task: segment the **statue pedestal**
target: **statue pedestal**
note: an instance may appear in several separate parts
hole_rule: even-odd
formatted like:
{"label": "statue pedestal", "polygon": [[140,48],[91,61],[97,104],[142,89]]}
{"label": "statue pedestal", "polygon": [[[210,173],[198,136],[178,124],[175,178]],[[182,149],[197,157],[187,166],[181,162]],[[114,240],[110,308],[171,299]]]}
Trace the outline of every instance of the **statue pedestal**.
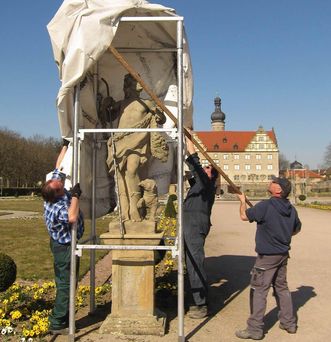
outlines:
{"label": "statue pedestal", "polygon": [[[126,335],[164,335],[166,319],[165,314],[156,310],[154,298],[155,287],[154,266],[154,250],[112,250],[112,310],[100,327],[99,333],[103,334],[116,333],[120,333]],[[164,233],[142,233],[135,232],[131,234],[125,234],[122,239],[119,233],[119,229],[117,224],[117,233],[111,232],[103,234],[100,237],[105,244],[115,245],[158,246]]]}

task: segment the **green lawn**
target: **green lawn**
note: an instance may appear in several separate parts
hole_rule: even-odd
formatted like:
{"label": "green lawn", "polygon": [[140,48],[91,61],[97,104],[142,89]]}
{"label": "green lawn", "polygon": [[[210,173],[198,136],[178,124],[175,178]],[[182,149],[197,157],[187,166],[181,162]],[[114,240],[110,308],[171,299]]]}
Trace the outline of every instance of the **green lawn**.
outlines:
{"label": "green lawn", "polygon": [[[0,252],[6,253],[13,258],[17,266],[18,273],[17,276],[20,279],[36,280],[41,279],[53,279],[53,261],[49,246],[49,236],[46,229],[43,218],[39,218],[23,219],[12,219],[0,220],[0,231],[1,237]],[[17,199],[11,200],[0,200],[0,209],[5,210],[42,211],[42,199],[25,200]],[[84,249],[81,261],[80,272],[80,276],[84,275],[89,269],[89,251]],[[105,220],[99,219],[97,222],[97,237],[108,230],[109,219]],[[85,220],[85,231],[83,239],[87,239],[90,234],[90,220]],[[96,256],[99,260],[108,251],[96,251]]]}

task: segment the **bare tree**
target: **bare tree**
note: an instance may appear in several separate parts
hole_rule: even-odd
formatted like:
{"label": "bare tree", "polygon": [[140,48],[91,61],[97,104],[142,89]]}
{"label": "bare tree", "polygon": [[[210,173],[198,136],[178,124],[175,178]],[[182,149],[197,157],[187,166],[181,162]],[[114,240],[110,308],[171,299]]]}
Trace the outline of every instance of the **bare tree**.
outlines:
{"label": "bare tree", "polygon": [[45,181],[45,175],[53,169],[55,164],[56,159],[61,146],[60,140],[57,140],[53,138],[46,138],[39,135],[28,139],[21,136],[17,133],[4,128],[0,128],[0,175],[4,186],[15,187],[34,187],[41,181]]}
{"label": "bare tree", "polygon": [[324,165],[326,168],[331,167],[331,143],[329,143],[329,144],[326,148],[326,150],[324,154]]}
{"label": "bare tree", "polygon": [[289,160],[286,157],[283,153],[280,153],[279,156],[279,170],[285,170],[289,168],[290,164]]}

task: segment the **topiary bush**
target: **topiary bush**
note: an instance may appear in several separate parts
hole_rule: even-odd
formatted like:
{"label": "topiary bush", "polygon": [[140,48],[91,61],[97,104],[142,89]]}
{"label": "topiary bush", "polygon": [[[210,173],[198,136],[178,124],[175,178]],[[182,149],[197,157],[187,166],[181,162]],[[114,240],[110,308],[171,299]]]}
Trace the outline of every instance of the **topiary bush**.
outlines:
{"label": "topiary bush", "polygon": [[298,196],[298,197],[300,201],[305,201],[306,200],[306,196],[302,194]]}
{"label": "topiary bush", "polygon": [[16,279],[17,270],[16,265],[13,259],[9,256],[3,253],[0,253],[0,292],[6,291],[15,281]]}
{"label": "topiary bush", "polygon": [[164,216],[167,217],[172,218],[176,218],[177,214],[176,209],[174,204],[175,203],[173,202],[177,200],[177,196],[174,194],[170,194],[172,195],[169,195],[166,206],[164,212]]}

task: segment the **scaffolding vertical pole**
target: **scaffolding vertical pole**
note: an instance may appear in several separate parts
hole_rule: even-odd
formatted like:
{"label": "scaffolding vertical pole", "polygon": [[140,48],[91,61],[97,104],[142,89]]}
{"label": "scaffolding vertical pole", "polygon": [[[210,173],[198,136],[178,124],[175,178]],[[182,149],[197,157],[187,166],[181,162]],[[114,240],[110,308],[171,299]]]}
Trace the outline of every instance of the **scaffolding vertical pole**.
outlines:
{"label": "scaffolding vertical pole", "polygon": [[[97,156],[97,143],[96,145],[97,134],[93,132],[92,153],[92,183],[91,206],[91,228],[90,239],[92,244],[96,244],[96,178]],[[90,251],[90,307],[89,312],[92,313],[95,311],[95,268],[96,252],[93,248]],[[98,64],[97,62],[94,68],[93,79],[93,86],[95,97],[95,101],[97,112],[98,110]]]}
{"label": "scaffolding vertical pole", "polygon": [[[71,229],[71,256],[70,279],[70,287],[69,310],[69,330],[68,341],[73,342],[75,338],[75,313],[76,281],[76,267],[77,269],[76,261],[77,223],[73,223]],[[75,185],[78,181],[78,118],[80,110],[80,83],[74,87],[74,109],[73,132],[73,173],[72,184]]]}
{"label": "scaffolding vertical pole", "polygon": [[178,341],[181,342],[185,341],[184,328],[184,274],[183,269],[184,255],[183,251],[184,247],[183,238],[183,217],[182,213],[183,193],[183,21],[178,19],[177,24],[177,67],[178,89],[178,122],[177,126],[178,130],[178,143],[177,162],[178,166],[177,170],[178,182],[178,223],[177,227],[178,231]]}

